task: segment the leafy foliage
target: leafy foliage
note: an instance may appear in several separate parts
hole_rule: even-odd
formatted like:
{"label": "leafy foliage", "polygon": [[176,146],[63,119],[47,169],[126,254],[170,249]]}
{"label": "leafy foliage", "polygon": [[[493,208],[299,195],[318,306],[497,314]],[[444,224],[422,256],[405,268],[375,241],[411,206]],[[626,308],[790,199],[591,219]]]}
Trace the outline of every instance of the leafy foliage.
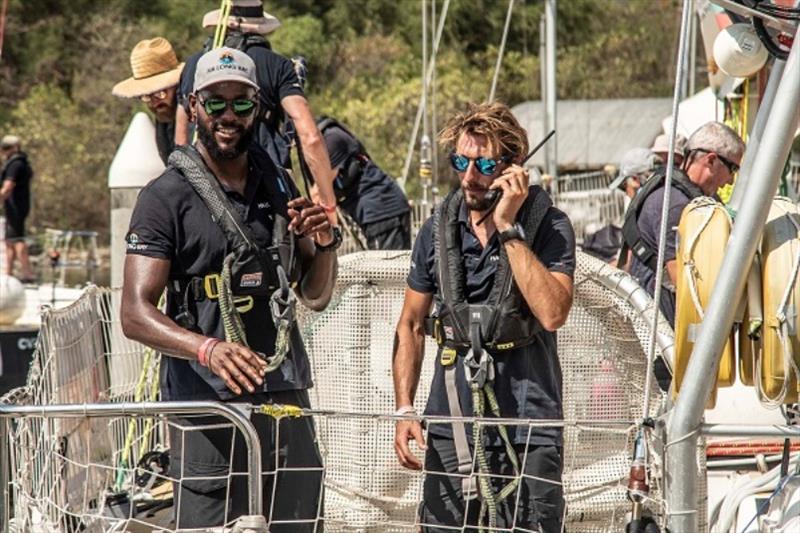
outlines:
{"label": "leafy foliage", "polygon": [[[10,0],[0,70],[0,133],[14,132],[22,137],[35,169],[33,227],[54,226],[108,231],[107,170],[132,114],[144,109],[140,103],[111,97],[112,85],[129,76],[129,52],[138,40],[164,35],[182,58],[198,50],[209,33],[199,26],[204,13],[219,6],[219,0]],[[372,157],[393,176],[402,174],[422,88],[422,3],[418,0],[270,0],[264,7],[282,21],[283,27],[269,37],[276,51],[288,56],[304,55],[309,63],[308,95],[315,113],[335,115],[361,136]],[[677,0],[563,0],[558,3],[558,81],[560,98],[607,98],[670,95],[679,9]],[[451,0],[437,61],[431,130],[440,129],[448,116],[468,102],[487,98],[508,4],[497,0]],[[539,97],[539,21],[544,8],[540,0],[516,0],[496,98],[511,104]],[[415,153],[406,189],[413,198],[418,192]],[[443,153],[438,154],[440,176],[450,176]],[[428,1],[427,30],[433,29],[433,1]],[[436,21],[440,18],[444,0],[435,1]]]}

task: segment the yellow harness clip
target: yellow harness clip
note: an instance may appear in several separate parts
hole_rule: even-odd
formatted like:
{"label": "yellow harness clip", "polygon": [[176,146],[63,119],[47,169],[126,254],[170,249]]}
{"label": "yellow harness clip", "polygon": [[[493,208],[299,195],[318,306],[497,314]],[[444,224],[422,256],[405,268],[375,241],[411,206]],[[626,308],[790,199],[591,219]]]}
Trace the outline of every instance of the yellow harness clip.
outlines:
{"label": "yellow harness clip", "polygon": [[455,349],[446,347],[443,348],[441,353],[440,360],[442,366],[449,366],[455,363],[457,358],[457,353]]}
{"label": "yellow harness clip", "polygon": [[217,273],[213,273],[205,276],[204,279],[204,286],[206,297],[212,300],[219,298],[219,290],[221,279],[220,275]]}

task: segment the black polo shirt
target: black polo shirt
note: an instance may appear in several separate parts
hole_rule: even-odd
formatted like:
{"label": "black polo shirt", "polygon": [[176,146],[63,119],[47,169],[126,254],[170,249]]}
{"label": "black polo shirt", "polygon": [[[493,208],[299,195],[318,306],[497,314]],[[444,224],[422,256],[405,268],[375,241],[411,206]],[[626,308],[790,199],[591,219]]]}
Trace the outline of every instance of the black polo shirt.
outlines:
{"label": "black polo shirt", "polygon": [[[261,111],[265,114],[265,119],[258,124],[256,131],[256,140],[269,154],[274,160],[286,168],[290,168],[289,149],[286,140],[280,133],[280,127],[285,118],[281,102],[283,98],[293,95],[304,96],[303,88],[296,74],[291,60],[274,52],[265,46],[255,44],[244,51],[255,62]],[[198,52],[187,59],[180,78],[178,95],[179,103],[188,108],[188,95],[192,93],[197,63],[204,52]]]}
{"label": "black polo shirt", "polygon": [[10,196],[5,200],[4,205],[7,217],[19,218],[24,219],[30,211],[30,182],[33,176],[33,172],[25,153],[19,152],[10,157],[4,164],[0,178],[0,185],[7,180],[16,183],[12,191]]}
{"label": "black polo shirt", "polygon": [[[226,249],[226,239],[220,227],[211,220],[210,213],[203,201],[181,173],[169,166],[165,172],[142,189],[133,212],[127,238],[127,253],[171,260],[169,282],[221,272]],[[262,246],[270,246],[275,213],[286,214],[286,202],[297,195],[293,185],[281,176],[270,159],[260,148],[254,146],[249,150],[250,170],[243,196],[234,191],[226,191],[229,198],[251,230],[254,239]],[[162,398],[166,400],[229,400],[236,397],[221,380],[197,362],[166,356],[161,366],[161,380]],[[305,389],[312,386],[309,362],[298,329],[293,327],[290,352],[281,367],[266,375],[261,391],[268,392]],[[268,355],[274,354],[276,331],[270,314],[267,298],[256,298],[252,309],[241,314],[250,348]],[[217,299],[202,298],[199,302],[191,298],[189,308],[197,318],[198,325],[195,330],[207,336],[224,339],[224,332]],[[174,297],[169,297],[167,315],[176,317],[178,303]]]}
{"label": "black polo shirt", "polygon": [[[556,333],[543,330],[534,343],[517,349],[493,352],[496,372],[494,387],[502,418],[562,419],[562,375],[557,353]],[[485,303],[492,289],[502,246],[495,232],[484,249],[470,227],[466,206],[462,203],[458,217],[461,228],[462,245],[461,250],[466,267],[466,290],[469,303]],[[568,217],[561,211],[551,206],[534,239],[532,250],[537,258],[550,271],[573,275],[576,265],[574,232]],[[438,280],[434,266],[433,218],[426,221],[417,237],[412,254],[411,268],[407,280],[408,286],[417,292],[435,294],[435,304],[439,307]],[[450,416],[444,377],[444,368],[437,353],[434,376],[424,415],[437,416]],[[463,353],[456,363],[456,381],[462,415],[473,416],[472,396],[463,369]],[[561,428],[534,428],[529,443],[539,445],[562,445]],[[446,437],[453,437],[450,424],[433,424],[428,428],[431,433]],[[509,427],[509,434],[516,443],[525,443],[529,428],[520,426],[515,430]],[[502,445],[499,436],[493,428],[487,427],[487,445]],[[471,441],[471,429],[467,436]]]}
{"label": "black polo shirt", "polygon": [[[411,211],[405,194],[393,178],[388,175],[363,153],[364,149],[359,141],[354,136],[335,124],[331,124],[323,131],[331,162],[339,170],[333,185],[339,207],[343,210],[367,233],[367,238],[371,237],[369,225],[401,216]],[[349,183],[343,177],[354,158],[361,158],[358,176]]]}
{"label": "black polo shirt", "polygon": [[174,136],[175,138],[175,121],[165,122],[156,121],[155,125],[156,135],[156,144],[159,155],[164,164],[167,165],[169,156],[175,147]]}

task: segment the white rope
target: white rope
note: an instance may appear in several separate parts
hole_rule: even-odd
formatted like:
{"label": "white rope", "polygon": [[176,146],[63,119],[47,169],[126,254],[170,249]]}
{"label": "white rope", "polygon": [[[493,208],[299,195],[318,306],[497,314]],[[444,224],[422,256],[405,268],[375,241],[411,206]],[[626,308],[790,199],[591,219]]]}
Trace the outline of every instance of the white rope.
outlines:
{"label": "white rope", "polygon": [[429,86],[433,71],[435,67],[436,59],[441,38],[449,7],[450,0],[445,0],[443,5],[440,19],[427,68],[423,81],[423,92],[420,97],[416,116],[409,143],[402,174],[398,181],[399,185],[404,189],[408,175],[419,129],[425,105],[424,104],[426,99],[425,92],[426,87]]}
{"label": "white rope", "polygon": [[506,17],[501,41],[498,53],[490,92],[488,100],[490,103],[494,102],[496,87],[498,80],[503,58],[512,15],[514,6],[514,0],[509,0],[509,3]]}
{"label": "white rope", "polygon": [[704,319],[704,310],[701,303],[696,282],[696,275],[697,271],[692,253],[702,233],[711,221],[717,207],[717,202],[711,198],[703,197],[694,201],[696,207],[703,207],[708,209],[708,212],[697,229],[691,236],[687,243],[686,250],[684,253],[684,273],[695,309],[701,321]]}

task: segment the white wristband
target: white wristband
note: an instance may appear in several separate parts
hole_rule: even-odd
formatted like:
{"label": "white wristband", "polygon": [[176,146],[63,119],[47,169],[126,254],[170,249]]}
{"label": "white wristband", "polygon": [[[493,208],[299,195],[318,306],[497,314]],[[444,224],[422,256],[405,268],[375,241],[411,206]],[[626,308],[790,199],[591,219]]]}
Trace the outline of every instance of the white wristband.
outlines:
{"label": "white wristband", "polygon": [[395,411],[394,416],[413,415],[417,415],[417,412],[413,405],[406,405],[400,407]]}

